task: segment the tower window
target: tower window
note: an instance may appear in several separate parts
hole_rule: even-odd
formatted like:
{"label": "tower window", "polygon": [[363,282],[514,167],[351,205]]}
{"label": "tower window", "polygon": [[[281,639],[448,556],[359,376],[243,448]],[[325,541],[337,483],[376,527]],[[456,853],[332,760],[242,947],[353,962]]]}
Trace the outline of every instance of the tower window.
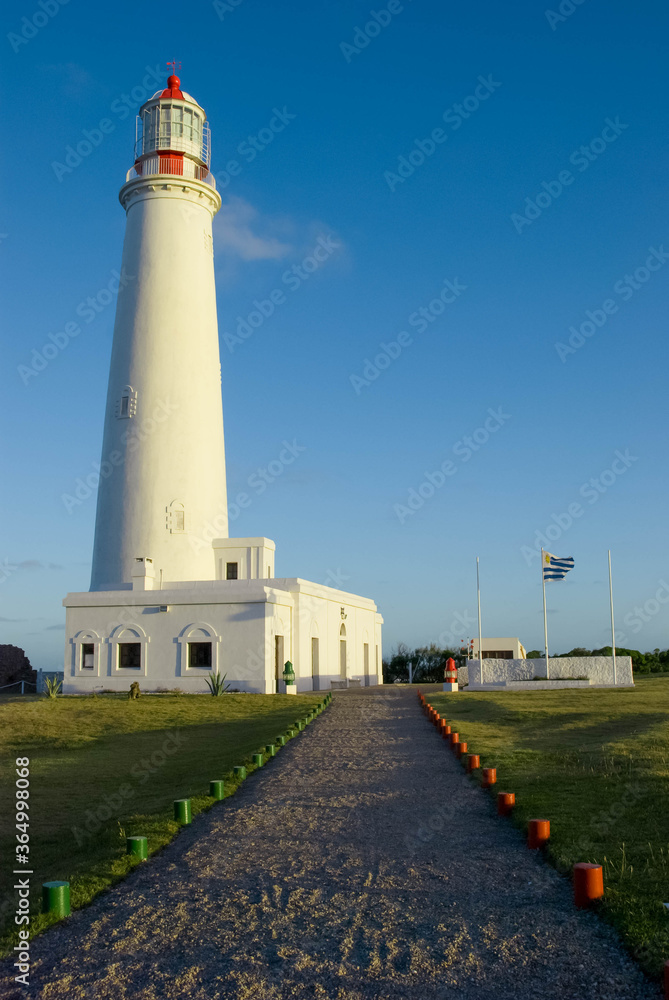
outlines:
{"label": "tower window", "polygon": [[94,669],[94,643],[82,643],[81,654],[81,669]]}
{"label": "tower window", "polygon": [[205,668],[211,669],[212,665],[212,642],[188,642],[188,667]]}
{"label": "tower window", "polygon": [[166,509],[166,527],[172,533],[181,533],[185,532],[185,511],[184,504],[175,500]]}
{"label": "tower window", "polygon": [[116,404],[116,416],[120,419],[128,419],[135,415],[137,407],[137,394],[130,385],[123,388],[121,395]]}
{"label": "tower window", "polygon": [[226,580],[238,580],[238,562],[227,562],[226,565]]}
{"label": "tower window", "polygon": [[141,669],[141,643],[128,643],[122,642],[118,644],[118,667],[124,669]]}

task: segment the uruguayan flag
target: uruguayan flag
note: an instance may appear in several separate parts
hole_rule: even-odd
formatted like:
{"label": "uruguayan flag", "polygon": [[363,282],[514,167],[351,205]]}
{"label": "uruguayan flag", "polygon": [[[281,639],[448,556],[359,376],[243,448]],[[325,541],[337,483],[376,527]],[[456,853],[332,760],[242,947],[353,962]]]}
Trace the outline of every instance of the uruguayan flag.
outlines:
{"label": "uruguayan flag", "polygon": [[544,580],[560,580],[564,578],[569,570],[574,569],[574,561],[573,557],[563,558],[559,558],[545,551],[543,553],[543,576]]}

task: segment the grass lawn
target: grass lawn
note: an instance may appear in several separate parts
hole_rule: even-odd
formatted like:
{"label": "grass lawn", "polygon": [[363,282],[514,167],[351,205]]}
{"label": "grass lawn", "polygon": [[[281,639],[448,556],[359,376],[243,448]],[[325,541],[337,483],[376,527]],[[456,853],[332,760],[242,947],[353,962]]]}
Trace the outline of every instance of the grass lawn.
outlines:
{"label": "grass lawn", "polygon": [[424,692],[430,702],[467,743],[469,752],[481,754],[481,766],[498,767],[495,791],[515,791],[517,803],[512,821],[524,830],[530,817],[551,820],[551,840],[546,854],[558,870],[569,875],[574,863],[584,861],[602,864],[606,891],[599,911],[616,926],[633,954],[648,973],[657,977],[669,955],[669,913],[662,904],[669,901],[669,676],[635,676],[635,689],[569,689],[560,691],[464,693],[453,695]]}
{"label": "grass lawn", "polygon": [[254,770],[250,758],[304,717],[325,695],[266,695],[229,694],[216,698],[206,695],[144,695],[131,703],[126,695],[76,696],[55,699],[33,696],[0,697],[0,788],[5,806],[0,815],[0,952],[14,945],[14,914],[18,900],[14,885],[15,819],[13,807],[16,757],[30,757],[30,848],[32,933],[40,931],[54,920],[40,914],[42,881],[70,880],[72,909],[85,905],[100,891],[124,876],[136,863],[125,854],[125,836],[140,834],[148,836],[150,854],[167,844],[180,828],[173,818],[173,799],[191,797],[193,815],[215,804],[208,794],[210,780],[224,778],[226,794],[232,794],[239,783],[232,779],[232,766],[245,763],[248,773]]}

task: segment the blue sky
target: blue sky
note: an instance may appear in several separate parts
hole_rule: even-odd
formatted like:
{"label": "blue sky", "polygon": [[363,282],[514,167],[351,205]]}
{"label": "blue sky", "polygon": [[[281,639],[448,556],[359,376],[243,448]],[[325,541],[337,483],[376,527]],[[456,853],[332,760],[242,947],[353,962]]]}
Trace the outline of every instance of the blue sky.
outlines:
{"label": "blue sky", "polygon": [[[589,0],[546,7],[546,2],[444,4],[433,0],[383,3],[246,0],[217,4],[104,5],[38,0],[3,6],[4,206],[0,220],[4,377],[3,524],[0,558],[0,640],[24,646],[35,666],[56,667],[62,660],[64,594],[88,588],[95,515],[95,493],[68,509],[63,501],[99,462],[115,303],[107,288],[120,264],[125,218],[116,196],[133,159],[135,111],[167,75],[166,60],[180,59],[182,85],[206,108],[212,131],[212,165],[225,203],[214,227],[230,500],[249,489],[249,478],[279,457],[285,439],[304,449],[231,524],[236,536],[268,535],[277,542],[276,574],[324,581],[336,573],[345,589],[374,597],[386,619],[384,652],[397,642],[458,641],[475,632],[475,556],[481,556],[484,635],[518,635],[528,648],[542,646],[543,626],[537,538],[550,526],[549,550],[576,558],[575,571],[549,590],[551,652],[609,642],[607,548],[612,548],[620,644],[643,649],[668,646],[666,399],[669,232],[667,217],[667,8],[658,1]],[[247,340],[238,336],[239,322],[279,287],[286,298]],[[300,269],[321,238],[332,251],[314,274]]]}

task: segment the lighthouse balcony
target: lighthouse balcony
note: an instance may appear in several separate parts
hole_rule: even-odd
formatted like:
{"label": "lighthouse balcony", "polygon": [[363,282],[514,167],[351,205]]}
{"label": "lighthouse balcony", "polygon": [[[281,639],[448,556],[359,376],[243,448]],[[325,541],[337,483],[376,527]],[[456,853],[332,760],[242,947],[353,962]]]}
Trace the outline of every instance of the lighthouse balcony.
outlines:
{"label": "lighthouse balcony", "polygon": [[126,183],[136,178],[157,175],[169,175],[192,179],[207,183],[215,189],[216,185],[214,177],[206,166],[201,165],[186,157],[173,154],[165,154],[148,157],[136,163],[126,174]]}

